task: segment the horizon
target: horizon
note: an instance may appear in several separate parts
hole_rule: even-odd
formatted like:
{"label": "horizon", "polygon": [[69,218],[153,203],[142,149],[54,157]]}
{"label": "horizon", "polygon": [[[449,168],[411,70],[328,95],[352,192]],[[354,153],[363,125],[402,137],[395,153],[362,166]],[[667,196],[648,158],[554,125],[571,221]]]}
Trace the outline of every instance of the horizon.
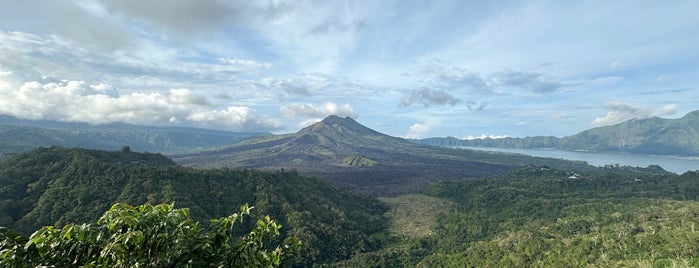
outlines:
{"label": "horizon", "polygon": [[427,3],[348,1],[340,3],[272,2],[170,1],[167,5],[138,1],[66,1],[35,3],[0,2],[0,114],[26,119],[95,124],[121,123],[163,127],[185,127],[242,132],[291,133],[333,114],[352,118],[370,128],[392,136],[407,138],[454,137],[461,139],[486,137],[569,136],[594,127],[613,125],[630,119],[657,117],[674,119],[698,109],[699,55],[699,21],[694,14],[699,4],[691,0],[660,4],[652,3],[595,1],[580,3],[534,1],[485,3],[454,1]]}
{"label": "horizon", "polygon": [[[101,123],[95,124],[83,122],[66,122],[46,120],[39,120],[21,119],[14,117],[20,121],[39,122],[52,124],[56,123],[61,124],[81,124],[95,127],[104,126],[108,126],[111,124],[125,124],[131,126],[148,128],[167,129],[189,128],[198,130],[213,131],[219,131],[236,133],[243,133],[246,131],[232,131],[209,128],[204,128],[193,126],[152,126],[132,124],[117,122]],[[418,138],[401,137],[388,134],[378,131],[379,132],[386,135],[407,139],[414,139],[416,140],[434,138],[456,138],[462,140],[477,140],[494,139],[515,138],[519,138],[538,137],[534,136],[513,137],[506,135],[499,136],[495,135],[487,135],[483,134],[479,136],[456,137],[452,136],[430,136]],[[348,118],[363,126],[371,129],[377,131],[377,130],[365,125],[359,119],[348,116],[341,116],[332,114],[311,123],[311,124],[290,132],[272,133],[274,132],[258,132],[261,133],[270,133],[274,135],[283,135],[296,133],[302,130],[333,116],[344,119]],[[699,109],[688,113],[677,118],[656,117],[656,118],[667,119],[678,119],[695,112],[699,112]],[[559,138],[561,138],[578,134],[579,132],[564,136],[542,135],[540,136],[549,136]],[[618,123],[619,124],[629,121],[643,119],[649,119],[647,118],[634,118]],[[26,126],[32,125],[31,123],[27,124],[20,122],[15,125]],[[1,118],[8,115],[0,115]]]}

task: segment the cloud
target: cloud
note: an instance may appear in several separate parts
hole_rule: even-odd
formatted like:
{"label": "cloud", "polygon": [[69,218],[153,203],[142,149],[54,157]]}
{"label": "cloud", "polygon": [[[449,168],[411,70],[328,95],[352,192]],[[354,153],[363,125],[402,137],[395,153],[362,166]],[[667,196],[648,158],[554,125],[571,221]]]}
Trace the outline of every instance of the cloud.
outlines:
{"label": "cloud", "polygon": [[466,104],[469,111],[481,111],[485,109],[490,103],[486,102],[483,102],[479,104],[475,101],[467,101],[467,103]]}
{"label": "cloud", "polygon": [[216,127],[220,128],[222,126],[229,127],[234,129],[243,130],[272,129],[279,128],[281,124],[275,120],[261,118],[253,114],[249,107],[235,106],[230,106],[223,110],[204,111],[192,112],[186,119],[192,122],[197,122],[202,127]]}
{"label": "cloud", "polygon": [[302,121],[297,124],[297,128],[300,129],[307,127],[315,123],[319,122],[323,120],[323,118],[310,118],[312,119],[307,119]]}
{"label": "cloud", "polygon": [[543,74],[534,72],[508,71],[493,74],[491,78],[495,85],[505,87],[512,87],[524,89],[534,93],[549,93],[559,91],[566,86],[565,84],[553,81],[543,76]]}
{"label": "cloud", "polygon": [[420,64],[419,70],[418,72],[421,77],[421,81],[430,87],[461,91],[467,93],[488,94],[492,94],[492,89],[487,79],[480,74],[463,68],[450,66],[450,64],[438,60],[434,60],[427,63]]}
{"label": "cloud", "polygon": [[466,140],[474,140],[493,139],[499,139],[508,138],[511,136],[507,135],[497,135],[485,133],[484,133],[479,136],[476,136],[470,135],[464,138]]}
{"label": "cloud", "polygon": [[310,97],[320,97],[325,98],[332,97],[345,99],[350,98],[355,100],[380,93],[386,93],[376,90],[378,89],[360,82],[351,80],[346,78],[317,73],[311,74],[303,74],[282,78],[267,77],[260,80],[257,85],[260,90],[264,90],[277,95],[281,100],[306,100]]}
{"label": "cloud", "polygon": [[667,105],[656,109],[640,107],[620,102],[606,104],[605,107],[608,111],[605,116],[596,118],[592,121],[594,125],[599,126],[611,125],[623,122],[628,120],[640,118],[648,118],[658,116],[670,115],[676,113],[677,109],[677,105],[673,103]]}
{"label": "cloud", "polygon": [[217,61],[231,67],[233,70],[244,71],[252,71],[261,69],[268,70],[272,69],[272,64],[265,62],[260,62],[252,60],[247,60],[227,58],[218,58]]}
{"label": "cloud", "polygon": [[506,89],[519,89],[538,94],[542,94],[560,91],[571,84],[562,83],[546,76],[542,73],[535,72],[515,71],[511,70],[484,74],[476,72],[460,67],[454,66],[450,63],[437,59],[418,63],[417,76],[420,77],[419,81],[428,87],[433,88],[438,88],[455,92],[471,94],[489,95],[496,94],[510,93],[512,91]]}
{"label": "cloud", "polygon": [[0,1],[0,24],[2,28],[28,32],[43,35],[52,35],[78,43],[83,47],[87,47],[98,50],[111,52],[128,47],[134,44],[134,39],[126,27],[117,24],[112,20],[101,17],[98,1],[63,1],[59,0],[46,2],[30,1],[20,1],[14,2]]}
{"label": "cloud", "polygon": [[404,137],[408,139],[418,139],[422,137],[430,131],[432,127],[431,125],[426,123],[424,124],[417,123],[410,126],[408,133]]}
{"label": "cloud", "polygon": [[168,102],[175,104],[189,104],[206,106],[210,105],[209,101],[207,100],[205,96],[195,93],[188,89],[171,89],[168,98]]}
{"label": "cloud", "polygon": [[406,107],[411,105],[415,103],[422,103],[426,107],[433,105],[455,105],[461,101],[443,90],[435,90],[427,88],[422,88],[411,91],[410,95],[404,97],[401,101],[400,107]]}
{"label": "cloud", "polygon": [[224,29],[227,24],[239,24],[243,22],[242,18],[253,11],[254,6],[248,5],[241,1],[230,2],[215,0],[190,1],[184,0],[172,0],[165,2],[157,1],[121,0],[119,1],[100,1],[97,6],[113,18],[119,19],[124,23],[128,23],[139,26],[144,30],[155,32],[165,32],[180,37],[209,36]]}
{"label": "cloud", "polygon": [[324,21],[310,30],[308,34],[326,34],[332,32],[338,32],[342,33],[350,31],[357,31],[361,29],[367,25],[364,21],[358,21],[344,22],[340,21],[337,17],[329,17]]}
{"label": "cloud", "polygon": [[319,118],[324,118],[330,115],[335,115],[343,117],[349,116],[356,119],[357,115],[349,104],[338,105],[334,103],[330,102],[326,102],[325,104],[318,106],[311,104],[289,104],[281,107],[279,110],[282,115],[288,118],[297,117],[297,116]]}
{"label": "cloud", "polygon": [[103,83],[92,85],[82,81],[71,81],[65,80],[60,82],[43,83],[35,81],[27,82],[16,88],[6,86],[0,87],[0,114],[7,114],[26,119],[39,119],[98,124],[118,122],[146,125],[169,125],[173,124],[231,130],[272,130],[280,127],[280,123],[257,115],[249,107],[239,106],[231,106],[221,110],[213,109],[207,99],[203,96],[186,89],[172,89],[167,94],[134,92],[127,94],[121,94],[109,85]]}

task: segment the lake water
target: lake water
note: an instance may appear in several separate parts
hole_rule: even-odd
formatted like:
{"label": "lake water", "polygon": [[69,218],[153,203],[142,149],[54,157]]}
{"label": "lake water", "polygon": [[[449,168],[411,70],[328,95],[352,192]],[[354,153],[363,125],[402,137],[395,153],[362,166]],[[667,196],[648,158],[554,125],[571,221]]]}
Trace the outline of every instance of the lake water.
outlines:
{"label": "lake water", "polygon": [[650,165],[657,165],[668,171],[680,174],[692,170],[699,170],[699,158],[678,158],[659,156],[619,153],[582,152],[578,152],[547,149],[522,149],[502,148],[480,147],[462,147],[464,148],[476,150],[515,153],[539,157],[556,158],[561,159],[585,161],[591,165],[597,166],[612,165],[616,164],[630,166],[646,167]]}

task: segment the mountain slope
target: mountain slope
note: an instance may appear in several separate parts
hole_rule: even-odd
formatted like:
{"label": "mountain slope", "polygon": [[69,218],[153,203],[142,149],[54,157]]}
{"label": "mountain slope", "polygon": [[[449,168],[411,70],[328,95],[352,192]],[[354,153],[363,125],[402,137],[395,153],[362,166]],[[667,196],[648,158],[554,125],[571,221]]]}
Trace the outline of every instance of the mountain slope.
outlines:
{"label": "mountain slope", "polygon": [[91,149],[116,150],[124,146],[129,146],[136,151],[174,152],[191,150],[226,145],[245,138],[264,133],[246,132],[234,132],[178,127],[158,127],[140,126],[117,123],[102,125],[94,125],[79,123],[66,123],[60,122],[23,120],[5,116],[0,116],[0,158],[5,154],[10,154],[28,151],[41,146],[81,147]]}
{"label": "mountain slope", "polygon": [[611,152],[623,152],[643,154],[684,156],[699,156],[699,111],[694,111],[678,119],[663,119],[658,117],[643,119],[634,119],[615,125],[595,128],[562,138],[548,137],[508,138],[501,139],[461,140],[452,137],[442,138],[432,138],[414,141],[415,143],[443,146],[490,147],[513,148],[553,148],[565,150]]}
{"label": "mountain slope", "polygon": [[533,164],[574,165],[574,163],[556,160],[549,160],[530,157],[443,148],[415,144],[404,139],[385,135],[364,126],[349,117],[344,118],[329,116],[323,120],[292,134],[280,135],[272,135],[250,138],[223,149],[194,154],[172,156],[174,161],[184,165],[199,167],[224,167],[270,169],[293,169],[304,175],[321,177],[329,180],[338,185],[350,188],[361,193],[378,196],[388,196],[418,191],[431,182],[436,181],[490,176],[514,169],[519,165]]}
{"label": "mountain slope", "polygon": [[[221,217],[236,212],[241,205],[247,203],[255,207],[253,217],[268,215],[283,225],[282,236],[294,236],[303,241],[304,249],[295,263],[300,266],[308,267],[312,263],[324,263],[348,258],[352,253],[376,249],[382,241],[369,238],[372,234],[383,231],[386,227],[383,215],[385,208],[380,202],[340,190],[321,179],[302,177],[292,172],[273,172],[221,169],[201,170],[177,166],[169,159],[159,154],[146,153],[118,152],[52,147],[40,149],[12,157],[0,163],[0,226],[9,226],[27,233],[43,225],[63,225],[67,223],[95,222],[113,203],[123,202],[135,205],[146,203],[156,204],[174,202],[176,206],[189,208],[194,219],[199,220]],[[244,222],[247,228],[254,228],[256,221]]]}

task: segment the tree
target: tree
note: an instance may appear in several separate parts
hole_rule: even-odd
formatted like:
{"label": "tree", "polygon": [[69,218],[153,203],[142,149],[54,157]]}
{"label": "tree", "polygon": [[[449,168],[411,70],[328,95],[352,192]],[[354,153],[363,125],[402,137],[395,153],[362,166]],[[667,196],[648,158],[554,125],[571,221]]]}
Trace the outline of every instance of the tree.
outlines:
{"label": "tree", "polygon": [[259,220],[256,227],[246,235],[239,237],[234,236],[234,223],[243,221],[243,217],[249,214],[252,208],[247,205],[242,206],[240,212],[224,217],[212,220],[207,228],[200,227],[198,222],[191,220],[188,208],[175,209],[174,204],[144,205],[135,207],[121,203],[116,203],[95,224],[66,225],[60,229],[52,226],[44,227],[32,234],[28,239],[7,229],[0,229],[0,267],[29,267],[44,266],[67,267],[277,267],[282,263],[283,259],[296,251],[300,246],[300,242],[294,238],[287,239],[282,246],[269,245],[269,241],[278,234],[281,226],[267,216]]}

